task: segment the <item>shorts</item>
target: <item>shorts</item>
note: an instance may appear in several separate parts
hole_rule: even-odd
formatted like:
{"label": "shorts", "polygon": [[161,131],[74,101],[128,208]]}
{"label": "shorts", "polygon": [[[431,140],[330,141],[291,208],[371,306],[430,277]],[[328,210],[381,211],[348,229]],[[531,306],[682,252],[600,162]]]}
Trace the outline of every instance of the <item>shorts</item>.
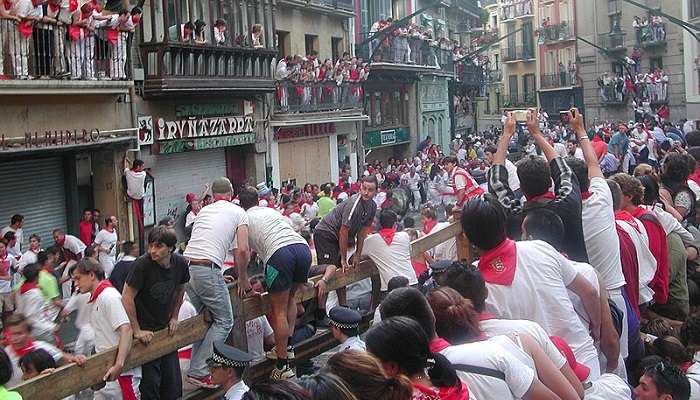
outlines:
{"label": "shorts", "polygon": [[271,293],[278,292],[290,289],[294,283],[306,283],[312,259],[310,250],[307,244],[297,243],[282,247],[273,253],[266,264],[264,273],[267,290]]}
{"label": "shorts", "polygon": [[12,293],[0,293],[0,311],[5,312],[13,312],[15,308],[12,296]]}
{"label": "shorts", "polygon": [[313,236],[315,248],[317,255],[317,261],[319,265],[324,264],[330,264],[340,268],[341,266],[340,261],[339,246],[338,239],[336,238],[330,233],[323,231],[316,230]]}

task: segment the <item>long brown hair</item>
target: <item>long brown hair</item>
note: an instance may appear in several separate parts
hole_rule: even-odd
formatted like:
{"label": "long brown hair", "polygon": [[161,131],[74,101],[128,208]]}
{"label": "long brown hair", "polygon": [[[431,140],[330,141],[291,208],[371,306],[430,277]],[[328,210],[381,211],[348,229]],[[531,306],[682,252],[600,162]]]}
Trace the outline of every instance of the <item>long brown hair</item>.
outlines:
{"label": "long brown hair", "polygon": [[387,376],[379,360],[369,353],[352,350],[348,350],[334,354],[328,361],[324,369],[340,377],[347,385],[358,400],[410,400],[412,396],[412,384],[406,376],[401,375],[391,378]]}
{"label": "long brown hair", "polygon": [[433,311],[435,318],[435,326],[437,335],[453,344],[460,344],[472,341],[480,335],[478,314],[475,309],[471,301],[463,297],[455,290],[449,287],[441,287],[429,292],[427,299]]}

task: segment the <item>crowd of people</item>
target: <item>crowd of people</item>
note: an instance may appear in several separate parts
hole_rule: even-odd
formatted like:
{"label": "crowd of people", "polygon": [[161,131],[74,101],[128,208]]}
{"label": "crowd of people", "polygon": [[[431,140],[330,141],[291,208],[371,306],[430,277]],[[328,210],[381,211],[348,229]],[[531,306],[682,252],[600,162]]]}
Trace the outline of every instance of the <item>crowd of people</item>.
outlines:
{"label": "crowd of people", "polygon": [[127,44],[142,16],[141,8],[122,9],[116,12],[103,9],[103,1],[93,0],[84,2],[55,0],[7,0],[0,9],[0,76],[5,79],[46,79],[127,80]]}
{"label": "crowd of people", "polygon": [[[641,61],[641,55],[638,48],[627,59],[632,69],[632,75],[628,73],[612,76],[605,72],[597,81],[600,91],[600,95],[603,101],[608,102],[626,102],[631,100],[635,108],[640,107],[644,107],[646,114],[653,115],[658,113],[658,109],[664,105],[668,107],[668,94],[669,76],[660,68],[647,73],[638,73],[638,66]],[[664,116],[667,120],[668,115]]]}
{"label": "crowd of people", "polygon": [[[572,108],[564,122],[552,126],[543,112],[529,110],[524,124],[506,112],[502,129],[493,127],[474,137],[455,137],[444,150],[428,137],[418,144],[415,158],[369,161],[356,183],[344,167],[336,182],[269,189],[264,184],[235,191],[229,179],[218,178],[200,194],[188,193],[187,238],[179,240],[169,220],[150,230],[144,256],[135,244],[118,240],[114,215],[101,220],[99,210],[85,210],[77,236],[54,231],[54,244],[43,251],[40,237],[32,235],[24,243],[23,216],[16,214],[0,232],[0,280],[5,348],[0,353],[0,383],[6,388],[68,363],[84,364],[86,356],[117,347],[117,357],[105,371],[103,387],[93,387],[94,398],[180,398],[184,387],[222,388],[226,399],[520,399],[700,399],[700,373],[697,368],[700,328],[699,231],[695,214],[700,193],[700,135],[694,122],[660,128],[650,119],[628,130],[628,125],[594,122],[588,131],[578,110]],[[203,340],[125,372],[124,364],[134,342],[151,343],[157,330],[178,331],[178,322],[204,312],[211,323]],[[227,283],[234,282],[241,298],[268,292],[272,311],[246,323],[247,352],[225,343],[235,321]],[[295,345],[327,326],[341,345],[321,368],[295,359]],[[380,304],[369,304],[370,291],[360,283],[328,291],[335,277],[355,268],[369,258],[379,271]],[[453,221],[459,223],[470,247],[455,236],[425,252],[411,255],[411,241],[449,227]],[[57,339],[57,324],[75,311],[80,335],[69,353]],[[264,358],[275,360],[270,379],[244,383],[245,369]],[[304,317],[309,303],[296,304],[295,293],[311,279],[317,291],[311,325]],[[138,195],[143,163],[137,160],[125,171],[130,197]],[[370,330],[360,334],[363,312],[373,314]],[[475,251],[478,261],[468,264],[461,255]]]}
{"label": "crowd of people", "polygon": [[503,20],[510,19],[526,15],[532,15],[534,10],[533,7],[533,0],[505,0],[501,2],[501,19]]}
{"label": "crowd of people", "polygon": [[639,45],[650,42],[655,42],[664,41],[666,37],[665,25],[661,16],[659,15],[651,15],[648,17],[642,17],[636,16],[633,18],[632,27],[635,33],[636,40]]}
{"label": "crowd of people", "polygon": [[307,107],[314,105],[336,105],[348,102],[360,106],[364,98],[364,91],[362,83],[369,77],[369,65],[360,57],[352,57],[346,51],[340,59],[335,61],[328,59],[321,61],[314,50],[312,53],[304,57],[298,55],[281,58],[276,67],[275,76],[277,83],[277,100],[282,111],[288,111],[290,106]]}

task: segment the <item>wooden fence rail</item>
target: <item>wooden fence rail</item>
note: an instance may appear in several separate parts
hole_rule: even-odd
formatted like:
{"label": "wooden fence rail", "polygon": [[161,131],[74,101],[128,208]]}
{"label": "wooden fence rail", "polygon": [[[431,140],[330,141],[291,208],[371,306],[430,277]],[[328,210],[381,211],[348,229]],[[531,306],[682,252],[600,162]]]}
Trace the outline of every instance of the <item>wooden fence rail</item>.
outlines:
{"label": "wooden fence rail", "polygon": [[[20,393],[24,399],[59,400],[99,383],[116,356],[116,348],[88,357],[86,364],[82,367],[72,364],[58,368],[52,374],[40,376],[24,382],[13,389]],[[160,357],[202,339],[205,335],[209,325],[202,314],[181,322],[173,336],[168,335],[167,330],[157,331],[150,345],[145,345],[135,340],[123,370],[128,370]],[[243,349],[247,349],[245,322],[266,314],[272,311],[268,294],[244,299],[238,297],[235,286],[231,284],[229,288],[234,314],[234,327],[232,331],[232,340],[234,345]],[[418,254],[428,250],[452,238],[457,237],[459,259],[469,259],[469,253],[459,223],[454,223],[443,229],[421,238],[411,243],[411,255]],[[328,290],[331,291],[368,278],[372,278],[372,304],[376,305],[377,297],[379,293],[379,277],[375,264],[369,260],[363,260],[356,269],[351,269],[344,274],[338,273],[328,284]],[[296,359],[309,359],[330,349],[338,344],[329,331],[312,338],[299,345],[296,354]],[[322,275],[313,277],[296,295],[297,303],[316,298],[316,290],[313,285]],[[246,380],[268,374],[274,365],[268,359],[250,367]],[[186,396],[189,399],[208,399],[220,394],[215,391],[196,391]],[[363,324],[365,328],[369,325],[369,317],[364,317]]]}

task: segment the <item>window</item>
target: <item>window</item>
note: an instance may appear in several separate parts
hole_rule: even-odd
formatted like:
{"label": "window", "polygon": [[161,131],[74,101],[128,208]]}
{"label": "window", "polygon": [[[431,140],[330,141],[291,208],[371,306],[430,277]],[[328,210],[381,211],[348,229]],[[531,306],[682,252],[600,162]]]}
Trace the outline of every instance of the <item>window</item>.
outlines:
{"label": "window", "polygon": [[652,57],[654,58],[650,58],[650,70],[653,71],[657,69],[657,68],[662,69],[663,69],[663,61],[662,57]]}
{"label": "window", "polygon": [[699,17],[700,17],[700,0],[689,0],[689,18],[692,19]]}
{"label": "window", "polygon": [[491,114],[491,99],[490,94],[488,91],[486,94],[486,107],[485,114]]}
{"label": "window", "polygon": [[528,74],[523,76],[523,92],[527,95],[529,95],[535,92],[535,75],[533,74]]}
{"label": "window", "polygon": [[318,36],[316,35],[311,35],[307,34],[306,36],[305,34],[305,54],[308,55],[312,53],[312,51],[316,52],[317,54],[318,50]]}
{"label": "window", "polygon": [[522,25],[522,33],[521,31],[522,39],[522,44],[525,58],[534,58],[534,54],[533,49],[534,48],[533,41],[534,34],[532,24],[531,22],[527,22]]}
{"label": "window", "polygon": [[289,32],[281,31],[276,31],[277,39],[277,43],[279,51],[280,57],[286,57],[291,55],[290,52],[291,43],[290,42],[290,36]]}
{"label": "window", "polygon": [[335,61],[341,58],[341,57],[345,51],[344,45],[343,42],[343,38],[336,37],[332,37],[331,42],[332,60]]}
{"label": "window", "polygon": [[518,95],[518,76],[516,75],[510,75],[509,78],[509,93],[511,97],[517,97]]}
{"label": "window", "polygon": [[614,14],[616,15],[611,15],[609,18],[610,28],[610,32],[618,32],[622,31],[621,19],[621,15],[619,14]]}
{"label": "window", "polygon": [[367,109],[366,111],[370,117],[368,124],[371,127],[379,127],[402,126],[408,124],[407,120],[408,112],[407,107],[408,103],[405,100],[405,93],[403,89],[388,87],[390,88],[372,89],[366,105]]}
{"label": "window", "polygon": [[498,19],[497,15],[492,15],[491,20],[492,18],[491,27],[493,29],[497,29],[498,27]]}
{"label": "window", "polygon": [[494,70],[498,70],[500,69],[499,60],[499,54],[495,53],[497,54],[494,54],[494,61],[493,68]]}

